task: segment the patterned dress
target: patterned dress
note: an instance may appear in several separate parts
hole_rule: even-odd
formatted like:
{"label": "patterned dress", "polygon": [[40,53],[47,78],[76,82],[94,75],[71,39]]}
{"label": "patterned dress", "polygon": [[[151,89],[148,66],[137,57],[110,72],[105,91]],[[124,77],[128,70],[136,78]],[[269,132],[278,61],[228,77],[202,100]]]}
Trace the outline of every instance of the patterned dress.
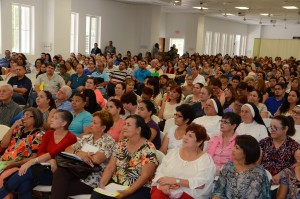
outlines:
{"label": "patterned dress", "polygon": [[[81,138],[77,138],[78,140],[73,146],[74,150],[79,150],[86,144],[96,147],[99,149],[98,151],[102,152],[106,157],[107,158],[105,162],[103,162],[100,166],[104,169],[108,163],[113,151],[115,146],[115,142],[113,138],[109,134],[105,133],[98,140],[94,142],[94,137],[92,134],[86,135]],[[92,172],[86,179],[82,179],[81,181],[89,186],[93,187],[94,188],[99,187],[100,183],[100,179],[102,175],[102,172]]]}
{"label": "patterned dress", "polygon": [[[128,143],[128,139],[124,139],[117,144],[116,149],[113,153],[113,156],[117,158],[116,166],[116,170],[113,175],[112,178],[115,183],[127,186],[131,186],[142,174],[142,167],[148,163],[152,163],[158,166],[158,161],[156,155],[156,150],[154,144],[146,140],[144,144],[137,149],[133,154],[129,152],[127,147]],[[143,187],[150,187],[152,182],[148,181]]]}
{"label": "patterned dress", "polygon": [[286,199],[299,199],[300,197],[300,181],[297,180],[296,175],[294,169],[290,168],[287,168],[283,170],[280,172],[281,179],[280,177],[280,184],[282,184],[288,186],[288,191],[289,189]]}
{"label": "patterned dress", "polygon": [[221,170],[219,178],[216,183],[214,189],[213,195],[223,199],[271,199],[270,192],[270,185],[265,169],[260,165],[256,166],[250,170],[244,171],[240,173],[237,172],[232,161],[230,161],[224,165],[223,169]]}

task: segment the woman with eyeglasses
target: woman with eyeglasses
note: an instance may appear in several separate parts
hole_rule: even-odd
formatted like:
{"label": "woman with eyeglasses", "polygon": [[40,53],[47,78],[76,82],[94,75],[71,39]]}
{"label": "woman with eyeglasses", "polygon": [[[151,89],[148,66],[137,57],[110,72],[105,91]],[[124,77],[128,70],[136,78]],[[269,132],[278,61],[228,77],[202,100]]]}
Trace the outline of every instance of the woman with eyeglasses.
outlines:
{"label": "woman with eyeglasses", "polygon": [[293,109],[296,105],[300,103],[300,92],[295,90],[291,90],[288,95],[287,100],[285,100],[281,106],[278,109],[274,115],[282,115],[287,116],[291,115]]}
{"label": "woman with eyeglasses", "polygon": [[265,104],[261,103],[263,97],[261,93],[257,90],[253,90],[252,93],[251,91],[248,97],[248,102],[250,102],[256,105],[256,107],[257,107],[262,118],[268,118],[268,112],[267,108]]}
{"label": "woman with eyeglasses", "polygon": [[185,104],[179,105],[181,106],[176,107],[176,112],[174,115],[174,119],[175,125],[172,127],[170,129],[164,136],[160,150],[162,152],[165,154],[170,150],[174,148],[178,148],[181,147],[182,143],[182,139],[186,132],[186,129],[189,124],[193,121],[195,117],[195,113],[193,108],[192,107],[192,106]]}
{"label": "woman with eyeglasses", "polygon": [[243,122],[242,122],[236,130],[237,134],[239,135],[243,135],[245,134],[250,135],[257,139],[257,141],[259,141],[267,137],[268,137],[268,132],[266,127],[261,117],[257,108],[254,104],[249,102],[249,103],[244,104],[241,108],[241,118]]}
{"label": "woman with eyeglasses", "polygon": [[233,160],[226,163],[220,172],[220,175],[215,185],[212,196],[212,199],[270,199],[270,186],[268,177],[265,170],[262,166],[257,164],[261,153],[260,150],[259,144],[256,139],[249,135],[240,135],[236,137],[236,138],[234,147],[232,151]]}
{"label": "woman with eyeglasses", "polygon": [[294,135],[293,136],[289,136],[292,138],[299,143],[300,143],[300,105],[296,105],[293,109],[291,115],[291,116],[293,119],[295,123],[295,129],[296,131]]}
{"label": "woman with eyeglasses", "polygon": [[186,85],[182,86],[182,92],[185,97],[186,97],[193,94],[193,87],[194,89],[193,79],[192,75],[189,75],[185,77],[185,79]]}
{"label": "woman with eyeglasses", "polygon": [[217,171],[217,175],[219,175],[220,171],[224,164],[233,159],[232,155],[232,151],[235,145],[235,139],[237,135],[235,131],[239,125],[241,121],[241,117],[237,114],[232,112],[228,112],[223,115],[221,120],[220,121],[220,131],[219,135],[213,137],[209,140],[206,148],[206,152],[211,155],[213,159],[216,166]]}
{"label": "woman with eyeglasses", "polygon": [[[300,144],[291,138],[289,137],[295,134],[294,122],[292,118],[280,115],[274,117],[271,121],[269,129],[271,136],[264,139],[259,142],[261,148],[262,154],[260,160],[260,164],[267,170],[271,173],[272,177],[272,183],[278,186],[279,182],[280,176],[279,172],[286,168],[290,167],[296,162],[294,156],[296,151],[300,148]],[[272,194],[276,194],[273,190]]]}

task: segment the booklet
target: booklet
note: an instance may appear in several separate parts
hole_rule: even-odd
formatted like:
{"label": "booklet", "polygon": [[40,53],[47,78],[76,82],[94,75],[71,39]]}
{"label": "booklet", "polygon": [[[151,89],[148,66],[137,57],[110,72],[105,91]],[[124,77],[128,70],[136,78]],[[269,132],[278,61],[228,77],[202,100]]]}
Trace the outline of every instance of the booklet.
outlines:
{"label": "booklet", "polygon": [[65,152],[64,152],[59,153],[63,156],[67,157],[68,158],[78,160],[83,161],[80,157],[74,154]]}
{"label": "booklet", "polygon": [[100,188],[96,188],[93,190],[99,193],[107,196],[114,197],[118,196],[120,193],[119,194],[118,190],[128,190],[129,188],[129,186],[125,186],[114,183],[112,183],[108,184],[105,188],[105,189]]}

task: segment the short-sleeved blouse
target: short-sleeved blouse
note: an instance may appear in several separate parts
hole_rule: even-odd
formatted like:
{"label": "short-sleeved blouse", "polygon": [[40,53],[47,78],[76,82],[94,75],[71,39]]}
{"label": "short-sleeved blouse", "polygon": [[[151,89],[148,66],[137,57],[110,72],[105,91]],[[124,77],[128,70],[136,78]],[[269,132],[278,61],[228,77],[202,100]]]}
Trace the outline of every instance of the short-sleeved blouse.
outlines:
{"label": "short-sleeved blouse", "polygon": [[230,161],[224,165],[223,169],[220,171],[220,175],[216,183],[214,188],[213,195],[223,199],[271,199],[270,192],[270,185],[265,169],[260,165],[258,165],[253,168],[249,170],[244,171],[240,173],[237,172],[232,161]]}
{"label": "short-sleeved blouse", "polygon": [[287,199],[298,199],[300,195],[300,181],[297,180],[296,175],[294,169],[290,168],[286,168],[280,172],[280,184],[282,184],[288,186],[288,192],[286,198]]}
{"label": "short-sleeved blouse", "polygon": [[[128,143],[128,139],[125,139],[118,142],[116,146],[116,150],[113,152],[113,156],[117,159],[116,164],[116,169],[112,177],[113,181],[120,185],[130,186],[141,176],[142,172],[142,167],[148,163],[152,163],[158,166],[158,161],[156,155],[156,150],[154,144],[146,140],[144,144],[138,148],[138,150],[133,153],[129,152],[127,147]],[[151,183],[149,180],[143,187],[150,187]]]}
{"label": "short-sleeved blouse", "polygon": [[119,137],[122,130],[122,128],[125,122],[123,119],[119,119],[119,121],[117,125],[113,128],[110,128],[109,132],[108,130],[108,134],[110,134],[115,141],[116,142],[120,141],[119,140]]}
{"label": "short-sleeved blouse", "polygon": [[157,133],[155,137],[152,141],[152,142],[155,146],[157,150],[159,150],[161,146],[160,130],[157,124],[152,120],[150,120],[147,124],[147,125],[149,128],[153,128],[156,132]]}
{"label": "short-sleeved blouse", "polygon": [[163,114],[163,119],[167,120],[168,119],[173,118],[175,113],[176,113],[176,107],[180,105],[180,103],[177,103],[172,105],[168,102],[166,102]]}
{"label": "short-sleeved blouse", "polygon": [[288,136],[286,140],[277,150],[275,147],[273,143],[272,138],[268,137],[259,142],[260,146],[262,150],[262,158],[261,165],[273,175],[275,175],[284,169],[287,168],[291,167],[295,162],[295,160],[294,155],[297,149],[300,148],[300,144],[296,142],[296,141],[289,137]]}
{"label": "short-sleeved blouse", "polygon": [[[106,161],[102,163],[101,164],[100,166],[104,169],[108,163],[113,151],[115,146],[115,142],[114,140],[109,134],[105,133],[99,139],[94,142],[94,138],[93,134],[86,135],[81,138],[77,138],[78,141],[73,145],[75,151],[76,150],[80,150],[86,144],[88,144],[92,146],[97,147],[99,152],[101,152],[105,155],[106,159]],[[102,176],[102,172],[93,172],[86,178],[80,181],[94,188],[99,187],[100,181],[100,177]]]}
{"label": "short-sleeved blouse", "polygon": [[175,126],[173,127],[171,127],[169,131],[168,133],[167,131],[167,136],[169,140],[168,147],[168,152],[171,149],[176,148],[180,148],[182,145],[182,138],[181,140],[177,140],[175,137],[175,133],[177,128],[179,127]]}

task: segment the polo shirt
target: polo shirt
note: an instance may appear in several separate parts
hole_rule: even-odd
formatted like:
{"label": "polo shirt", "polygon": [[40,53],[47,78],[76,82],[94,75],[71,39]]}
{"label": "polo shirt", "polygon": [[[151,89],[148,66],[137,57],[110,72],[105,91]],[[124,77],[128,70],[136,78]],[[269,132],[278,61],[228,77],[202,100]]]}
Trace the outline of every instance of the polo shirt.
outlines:
{"label": "polo shirt", "polygon": [[111,72],[110,75],[111,79],[116,82],[125,82],[126,79],[130,79],[132,77],[125,71],[127,70],[121,70],[123,71],[117,70],[115,70]]}
{"label": "polo shirt", "polygon": [[4,103],[0,102],[0,124],[6,125],[7,126],[11,126],[11,120],[16,116],[22,111],[22,108],[12,100],[7,104],[2,104]]}
{"label": "polo shirt", "polygon": [[11,77],[8,82],[8,84],[9,84],[13,87],[22,88],[26,88],[27,90],[27,92],[22,96],[27,99],[28,97],[28,95],[32,87],[32,83],[30,79],[25,75],[22,79],[19,80],[17,76]]}
{"label": "polo shirt", "polygon": [[61,87],[65,85],[65,82],[63,78],[59,75],[55,73],[54,73],[52,77],[48,78],[47,73],[46,73],[39,75],[37,78],[35,85],[41,85],[42,81],[43,83],[43,90],[46,90],[52,93],[52,94],[56,94],[56,93]]}
{"label": "polo shirt", "polygon": [[74,134],[77,136],[79,136],[82,132],[83,134],[83,128],[86,127],[90,126],[90,124],[92,121],[92,116],[89,112],[85,111],[84,111],[80,113],[76,116],[75,116],[73,111],[71,112],[73,116],[73,120],[70,125],[68,129]]}
{"label": "polo shirt", "polygon": [[66,110],[70,112],[72,111],[71,102],[67,100],[68,101],[65,101],[59,105],[57,106],[56,107],[57,110]]}
{"label": "polo shirt", "polygon": [[71,83],[70,87],[73,89],[75,89],[79,87],[80,86],[85,86],[86,81],[88,77],[87,75],[83,74],[79,77],[78,76],[77,72],[76,74],[73,74],[70,79]]}
{"label": "polo shirt", "polygon": [[271,97],[270,97],[266,99],[265,104],[266,105],[269,112],[273,115],[274,115],[280,106],[281,105],[282,105],[285,100],[284,96],[281,100],[277,101],[275,97],[275,96]]}
{"label": "polo shirt", "polygon": [[139,68],[135,71],[134,76],[138,81],[143,82],[144,82],[144,79],[149,76],[151,76],[151,72],[148,70],[147,69],[143,70],[140,68]]}
{"label": "polo shirt", "polygon": [[1,58],[0,61],[0,66],[3,67],[8,67],[10,64],[11,58],[7,60],[5,56],[4,58]]}
{"label": "polo shirt", "polygon": [[92,73],[91,77],[93,77],[97,79],[101,79],[102,80],[97,82],[100,82],[98,83],[109,82],[109,78],[108,74],[104,71],[101,73],[100,74],[97,70],[96,72]]}

